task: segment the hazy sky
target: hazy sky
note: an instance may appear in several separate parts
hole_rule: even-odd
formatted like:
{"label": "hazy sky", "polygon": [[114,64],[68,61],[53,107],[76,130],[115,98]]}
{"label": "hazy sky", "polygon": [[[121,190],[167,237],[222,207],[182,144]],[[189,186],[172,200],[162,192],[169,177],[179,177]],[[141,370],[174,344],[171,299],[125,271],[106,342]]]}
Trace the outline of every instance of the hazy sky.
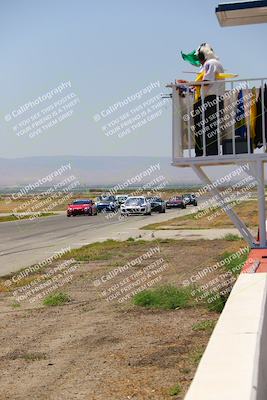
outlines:
{"label": "hazy sky", "polygon": [[[191,71],[195,68],[186,64],[179,55],[181,50],[191,51],[204,41],[211,43],[227,70],[243,77],[260,77],[266,75],[267,54],[264,41],[267,36],[267,24],[221,28],[215,15],[215,8],[218,2],[213,0],[113,0],[92,1],[88,0],[0,0],[1,93],[0,108],[1,149],[0,157],[13,157],[39,155],[136,155],[171,156],[171,116],[169,104],[152,103],[159,107],[149,111],[152,116],[157,109],[159,113],[143,126],[135,129],[120,139],[116,134],[106,136],[102,126],[120,117],[126,121],[123,113],[130,112],[132,117],[138,115],[137,107],[146,101],[167,90],[165,84],[179,77],[190,77],[181,73],[185,70]],[[26,125],[38,120],[36,113],[41,112],[43,117],[48,115],[47,107],[71,93],[76,94],[65,105],[76,99],[70,116],[30,138],[28,132],[17,136],[22,128],[15,127],[19,122]],[[17,115],[20,107],[59,86],[61,82],[70,82],[71,87],[25,112],[21,116]],[[156,87],[147,94],[107,116],[106,111],[110,106],[135,94],[149,85],[160,81],[161,87]],[[101,121],[94,121],[95,115],[101,115]],[[58,113],[65,114],[62,108]],[[27,118],[34,119],[27,122]]]}

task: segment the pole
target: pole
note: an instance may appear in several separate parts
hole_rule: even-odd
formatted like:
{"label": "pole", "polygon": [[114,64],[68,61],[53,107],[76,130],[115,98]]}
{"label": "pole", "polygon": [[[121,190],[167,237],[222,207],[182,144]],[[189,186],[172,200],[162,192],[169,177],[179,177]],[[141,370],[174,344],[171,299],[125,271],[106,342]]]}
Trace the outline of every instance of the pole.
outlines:
{"label": "pole", "polygon": [[262,161],[263,160],[257,160],[257,170],[258,192],[258,198],[259,220],[259,230],[260,244],[260,248],[266,248],[266,219],[265,200],[265,196],[264,175],[264,165]]}

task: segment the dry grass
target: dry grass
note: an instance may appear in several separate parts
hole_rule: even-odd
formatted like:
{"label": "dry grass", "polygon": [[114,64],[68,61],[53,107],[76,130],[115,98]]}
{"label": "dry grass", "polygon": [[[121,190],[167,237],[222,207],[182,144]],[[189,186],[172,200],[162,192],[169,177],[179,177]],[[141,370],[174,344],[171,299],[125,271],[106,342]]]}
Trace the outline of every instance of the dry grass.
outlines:
{"label": "dry grass", "polygon": [[37,213],[39,214],[34,215],[36,214],[30,215],[31,214],[17,216],[13,214],[8,216],[1,216],[0,214],[0,222],[8,222],[24,220],[31,219],[41,218],[53,216],[58,215],[55,213]]}
{"label": "dry grass", "polygon": [[[125,242],[110,241],[89,245],[69,253],[65,258],[74,258],[79,261],[79,266],[71,283],[63,287],[64,299],[69,297],[73,300],[64,304],[60,307],[45,307],[42,302],[31,310],[28,303],[22,303],[19,309],[13,307],[11,301],[11,293],[2,293],[0,300],[5,311],[1,316],[1,327],[3,328],[2,351],[6,361],[0,365],[0,372],[2,377],[1,390],[4,398],[21,398],[18,394],[23,393],[23,400],[31,399],[33,395],[37,398],[73,398],[82,399],[84,395],[93,400],[113,400],[137,397],[144,400],[167,400],[172,396],[180,400],[189,386],[219,314],[213,310],[209,310],[200,303],[193,307],[168,310],[155,308],[149,309],[133,305],[131,300],[124,303],[108,302],[101,296],[102,291],[130,276],[162,257],[169,266],[162,274],[160,285],[173,285],[180,288],[183,281],[204,268],[217,262],[225,252],[234,252],[245,244],[235,241],[217,240],[211,241],[187,241],[163,240],[147,242],[137,240]],[[160,253],[152,256],[98,287],[94,286],[95,279],[107,274],[111,270],[127,263],[156,246],[160,246]],[[207,279],[211,280],[215,277],[211,274]],[[33,274],[29,279],[39,276]],[[215,275],[223,272],[216,270]],[[16,379],[16,385],[10,384]],[[199,284],[206,283],[202,279]],[[36,368],[32,369],[32,361]],[[110,392],[111,386],[115,391]]]}
{"label": "dry grass", "polygon": [[[218,208],[212,211],[207,210],[199,211],[195,213],[192,207],[192,214],[187,215],[179,217],[160,223],[152,224],[144,226],[142,229],[160,230],[183,229],[198,229],[221,228],[232,228],[234,227],[231,221],[227,215],[224,211]],[[258,225],[258,220],[257,203],[254,201],[246,201],[232,208],[245,223],[248,227],[253,228]]]}

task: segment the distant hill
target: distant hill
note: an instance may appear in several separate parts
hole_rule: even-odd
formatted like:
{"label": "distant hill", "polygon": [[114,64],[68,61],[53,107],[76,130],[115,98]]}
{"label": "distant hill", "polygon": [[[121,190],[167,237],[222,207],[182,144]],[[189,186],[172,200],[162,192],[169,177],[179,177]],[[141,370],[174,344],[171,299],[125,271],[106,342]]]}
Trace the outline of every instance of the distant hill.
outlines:
{"label": "distant hill", "polygon": [[[71,170],[65,173],[65,176],[72,174],[79,180],[82,185],[95,186],[104,185],[114,185],[120,183],[135,176],[141,172],[147,170],[150,166],[159,164],[161,167],[149,176],[143,178],[142,183],[148,182],[160,175],[164,176],[170,185],[177,185],[181,184],[199,182],[190,169],[179,169],[171,166],[171,159],[167,157],[123,157],[89,156],[44,156],[40,157],[31,157],[10,159],[0,158],[0,187],[6,187],[26,185],[34,182],[56,170],[62,165],[71,164]],[[62,177],[55,178],[55,181],[62,181]]]}

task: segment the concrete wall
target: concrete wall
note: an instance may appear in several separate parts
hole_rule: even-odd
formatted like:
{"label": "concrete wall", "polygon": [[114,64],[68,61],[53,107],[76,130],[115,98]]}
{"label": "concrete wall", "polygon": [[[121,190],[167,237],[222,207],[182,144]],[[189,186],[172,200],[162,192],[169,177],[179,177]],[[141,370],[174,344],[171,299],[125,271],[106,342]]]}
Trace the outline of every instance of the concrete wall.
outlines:
{"label": "concrete wall", "polygon": [[216,326],[197,370],[193,381],[184,400],[267,400],[267,306],[266,302],[267,290],[267,273],[242,273],[237,280]]}
{"label": "concrete wall", "polygon": [[259,347],[258,345],[259,352],[256,356],[255,365],[255,370],[253,390],[253,394],[252,399],[259,400],[267,399],[267,306],[266,293],[265,296],[265,304],[262,311],[262,323],[261,328],[259,334]]}

